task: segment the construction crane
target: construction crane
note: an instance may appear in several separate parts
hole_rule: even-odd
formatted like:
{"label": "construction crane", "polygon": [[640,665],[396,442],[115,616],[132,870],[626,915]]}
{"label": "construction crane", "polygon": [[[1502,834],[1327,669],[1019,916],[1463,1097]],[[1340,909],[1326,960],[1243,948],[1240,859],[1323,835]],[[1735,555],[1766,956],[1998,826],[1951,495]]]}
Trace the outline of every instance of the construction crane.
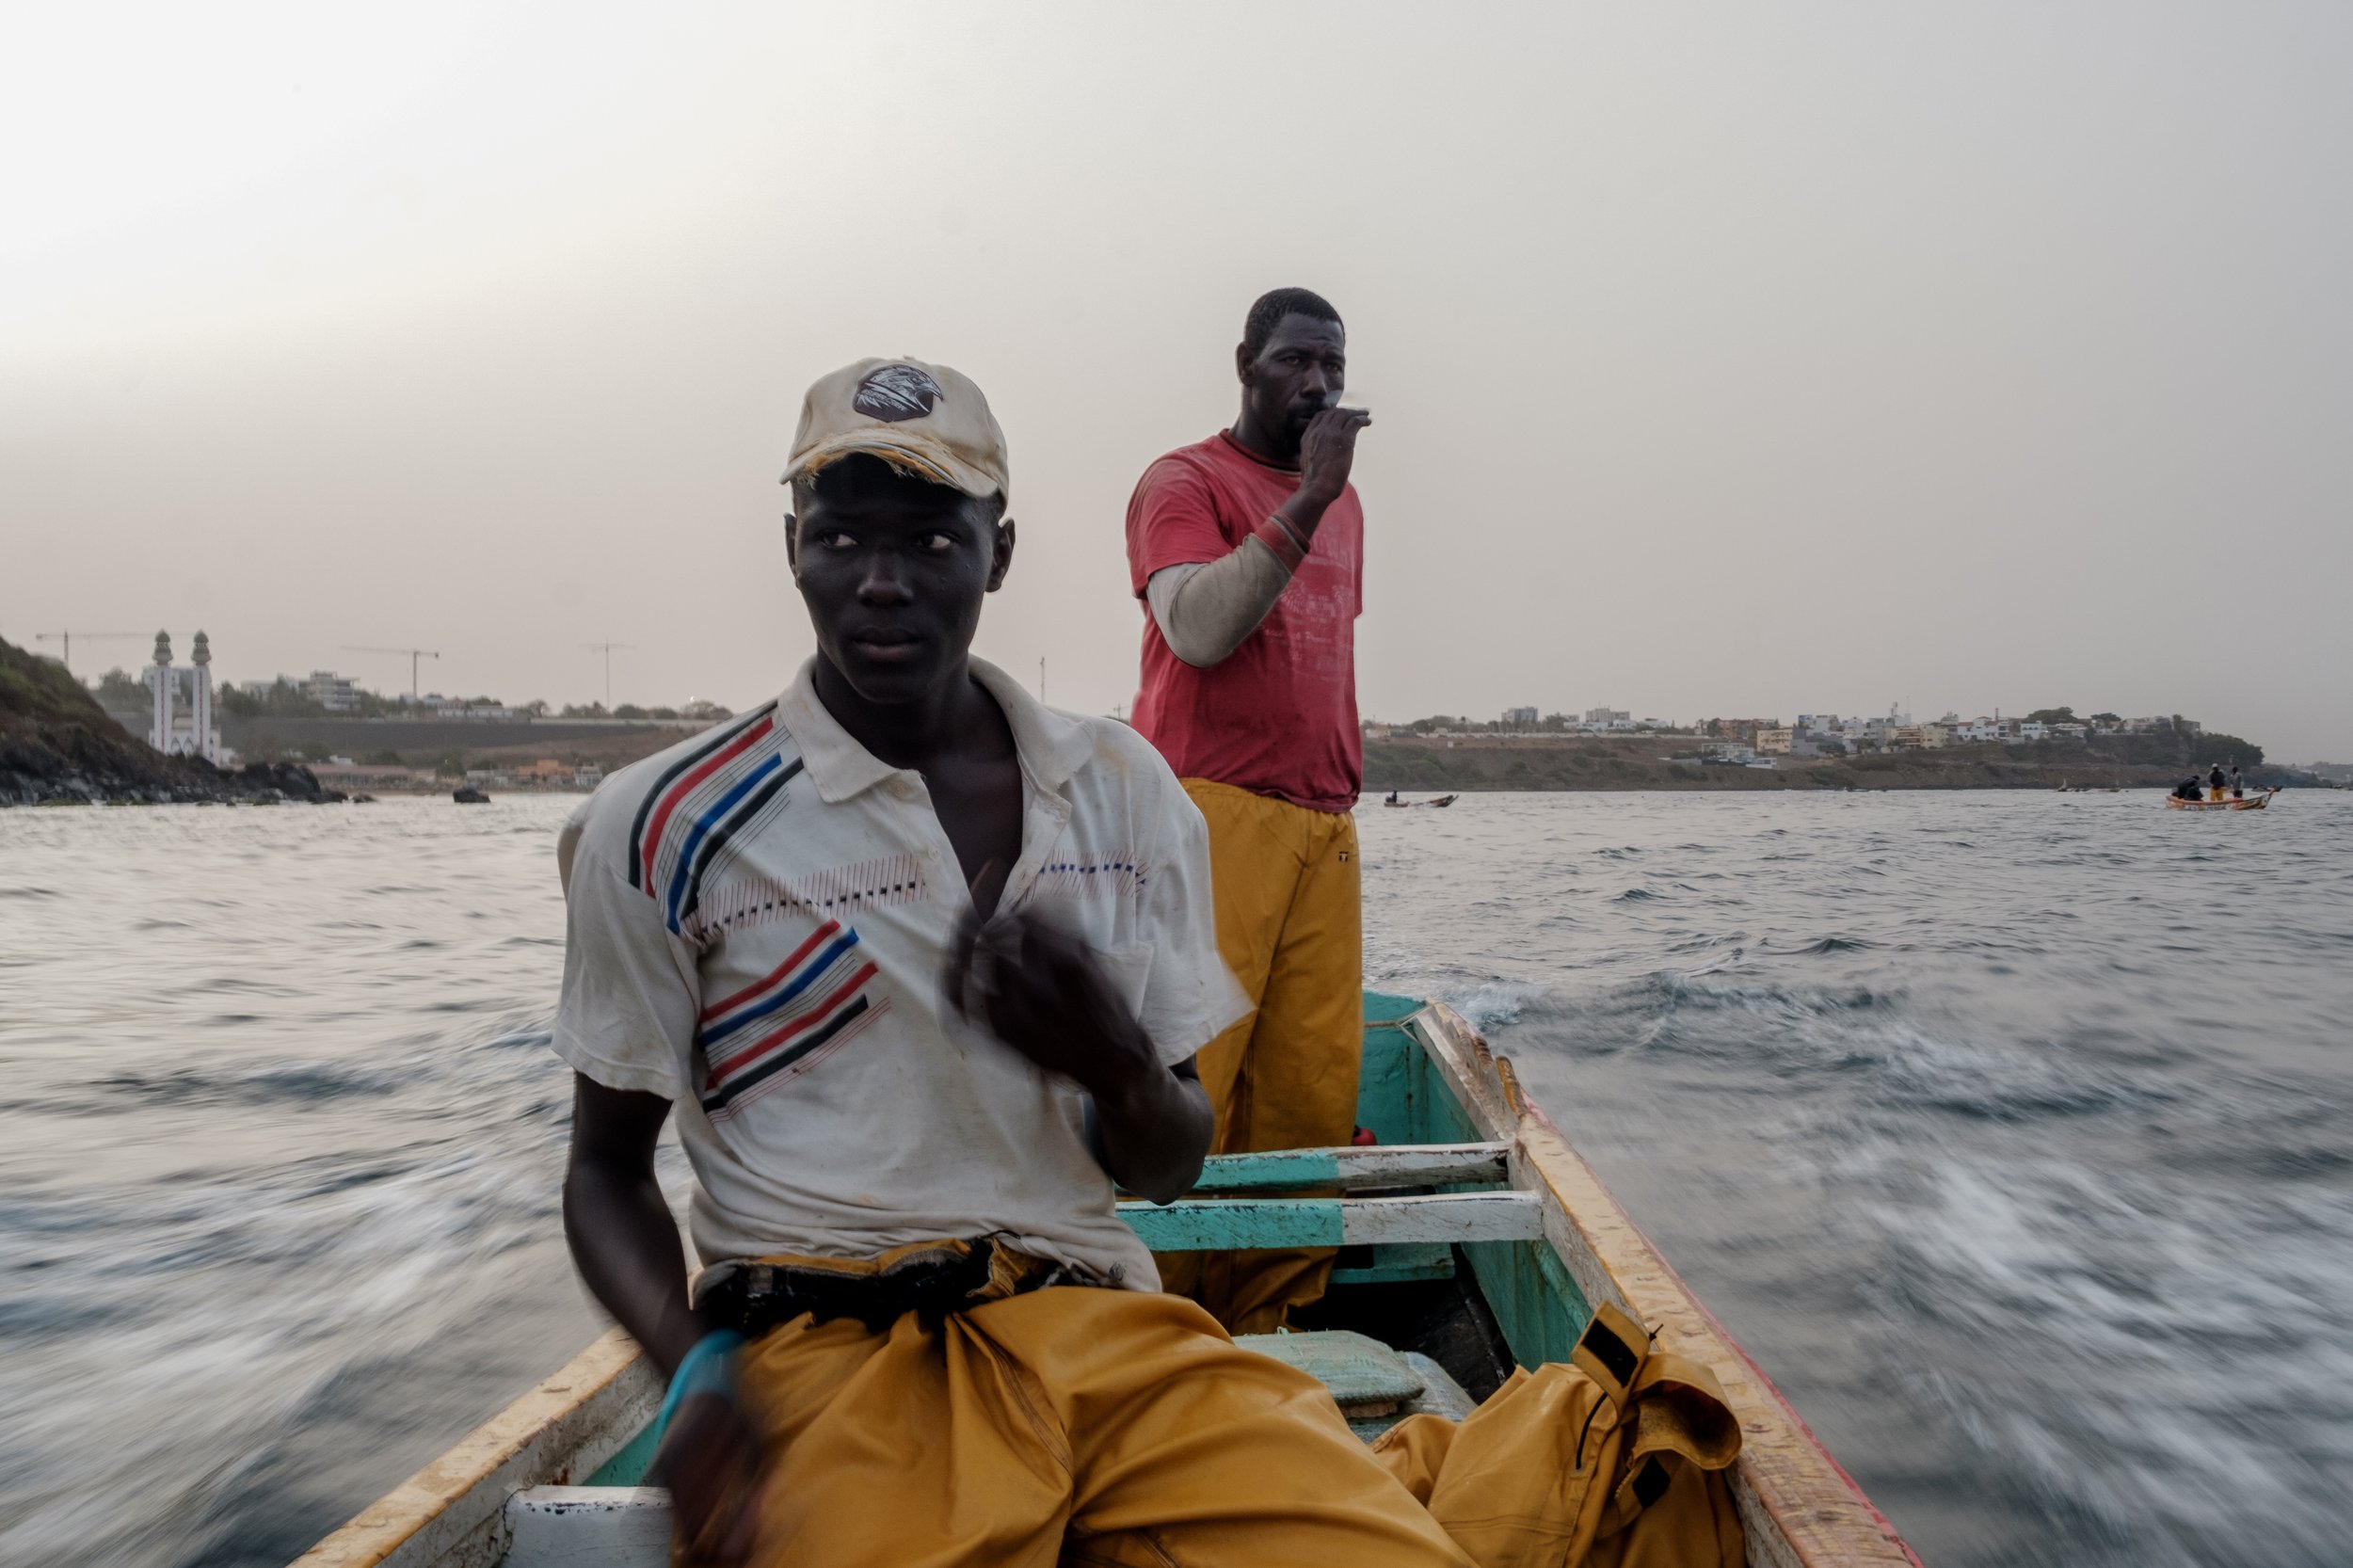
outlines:
{"label": "construction crane", "polygon": [[[61,642],[62,654],[61,661],[70,671],[71,665],[71,646],[73,633],[69,631],[35,633],[38,641],[57,640]],[[146,632],[101,633],[83,632],[84,641],[127,639],[143,639],[153,635]]]}
{"label": "construction crane", "polygon": [[408,648],[390,648],[344,645],[344,651],[358,651],[367,653],[410,656],[412,668],[411,703],[415,703],[418,697],[418,662],[424,657],[440,658],[438,651]]}
{"label": "construction crane", "polygon": [[630,649],[634,646],[615,642],[581,645],[586,650],[601,653],[604,661],[605,708],[608,714],[612,712],[612,697],[610,654],[616,649]]}

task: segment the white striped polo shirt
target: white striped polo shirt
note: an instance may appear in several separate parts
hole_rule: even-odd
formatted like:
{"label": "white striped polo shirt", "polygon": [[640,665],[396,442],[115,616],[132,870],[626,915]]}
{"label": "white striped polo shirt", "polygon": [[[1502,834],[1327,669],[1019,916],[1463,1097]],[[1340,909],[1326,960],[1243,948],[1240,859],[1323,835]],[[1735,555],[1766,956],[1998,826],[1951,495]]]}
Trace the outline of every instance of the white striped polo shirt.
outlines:
{"label": "white striped polo shirt", "polygon": [[[863,1257],[909,1242],[990,1233],[1105,1282],[1157,1288],[1150,1256],[1113,1212],[1113,1186],[1085,1147],[1082,1094],[943,1004],[945,950],[970,898],[920,773],[888,767],[849,736],[816,696],[812,661],[780,698],[613,775],[566,827],[568,943],[554,1050],[596,1082],[671,1098],[696,1178],[690,1226],[703,1264],[783,1253]],[[1126,996],[1165,1064],[1183,1062],[1246,1010],[1216,948],[1205,826],[1159,753],[1124,725],[1047,710],[1002,672],[973,659],[972,672],[1006,713],[1023,776],[1022,855],[1001,897],[1004,907],[1037,906],[1083,937]]]}

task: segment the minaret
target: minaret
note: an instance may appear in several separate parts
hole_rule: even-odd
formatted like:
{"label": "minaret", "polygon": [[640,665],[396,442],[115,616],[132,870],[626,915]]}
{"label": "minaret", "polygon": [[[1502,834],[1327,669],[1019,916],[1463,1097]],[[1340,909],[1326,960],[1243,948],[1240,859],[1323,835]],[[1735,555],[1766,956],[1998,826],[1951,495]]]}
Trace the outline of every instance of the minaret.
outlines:
{"label": "minaret", "polygon": [[170,640],[168,632],[159,630],[155,640],[152,664],[146,676],[152,695],[150,745],[160,752],[168,752],[171,740],[173,703]]}
{"label": "minaret", "polygon": [[192,648],[192,662],[195,667],[192,676],[192,749],[209,762],[218,765],[218,746],[212,722],[212,686],[209,666],[212,658],[206,632],[200,630],[195,633]]}

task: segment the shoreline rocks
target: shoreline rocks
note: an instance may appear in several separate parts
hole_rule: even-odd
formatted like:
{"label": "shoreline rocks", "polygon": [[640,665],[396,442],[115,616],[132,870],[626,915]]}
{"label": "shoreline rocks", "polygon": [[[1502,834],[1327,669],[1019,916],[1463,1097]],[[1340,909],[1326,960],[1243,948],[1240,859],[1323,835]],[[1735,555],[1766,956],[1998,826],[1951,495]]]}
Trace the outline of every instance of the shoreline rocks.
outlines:
{"label": "shoreline rocks", "polygon": [[253,761],[225,773],[200,758],[164,756],[129,733],[62,667],[0,639],[0,807],[121,804],[228,803],[341,803],[347,797],[340,791],[323,787],[308,768],[290,762]]}
{"label": "shoreline rocks", "polygon": [[88,744],[85,737],[37,731],[0,738],[0,807],[20,806],[169,804],[333,804],[346,801],[344,792],[321,785],[308,768],[289,762],[252,762],[224,773],[200,759],[154,758],[161,767],[141,769]]}

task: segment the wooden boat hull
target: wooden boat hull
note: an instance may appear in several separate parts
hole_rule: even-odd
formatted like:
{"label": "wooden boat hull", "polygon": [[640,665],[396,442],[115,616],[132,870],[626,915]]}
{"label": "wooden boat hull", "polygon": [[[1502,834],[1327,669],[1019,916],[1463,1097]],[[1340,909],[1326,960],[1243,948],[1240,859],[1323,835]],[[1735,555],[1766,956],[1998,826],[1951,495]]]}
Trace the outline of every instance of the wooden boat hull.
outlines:
{"label": "wooden boat hull", "polygon": [[2167,795],[2165,803],[2169,809],[2206,811],[2241,810],[2256,810],[2265,808],[2278,790],[2274,788],[2253,795],[2233,799],[2191,801],[2175,795]]}
{"label": "wooden boat hull", "polygon": [[[1381,1148],[1247,1158],[1261,1161],[1484,1160],[1492,1179],[1484,1192],[1464,1192],[1435,1165],[1418,1174],[1446,1191],[1424,1199],[1371,1199],[1354,1208],[1366,1226],[1419,1200],[1418,1224],[1465,1222],[1460,1244],[1388,1248],[1450,1274],[1461,1259],[1519,1364],[1565,1361],[1597,1302],[1610,1301],[1657,1333],[1659,1345],[1709,1365],[1744,1426],[1744,1449],[1731,1479],[1751,1563],[1775,1568],[1920,1568],[1915,1557],[1747,1353],[1689,1290],[1557,1128],[1521,1091],[1512,1066],[1445,1004],[1368,994],[1360,1120],[1381,1136]],[[616,1329],[298,1560],[296,1568],[541,1568],[557,1563],[654,1567],[666,1563],[666,1496],[641,1487],[662,1386],[633,1344]],[[1266,1209],[1297,1218],[1330,1199],[1268,1199],[1261,1203],[1178,1205],[1155,1223],[1178,1229]],[[1475,1217],[1508,1206],[1512,1224],[1481,1230]]]}

